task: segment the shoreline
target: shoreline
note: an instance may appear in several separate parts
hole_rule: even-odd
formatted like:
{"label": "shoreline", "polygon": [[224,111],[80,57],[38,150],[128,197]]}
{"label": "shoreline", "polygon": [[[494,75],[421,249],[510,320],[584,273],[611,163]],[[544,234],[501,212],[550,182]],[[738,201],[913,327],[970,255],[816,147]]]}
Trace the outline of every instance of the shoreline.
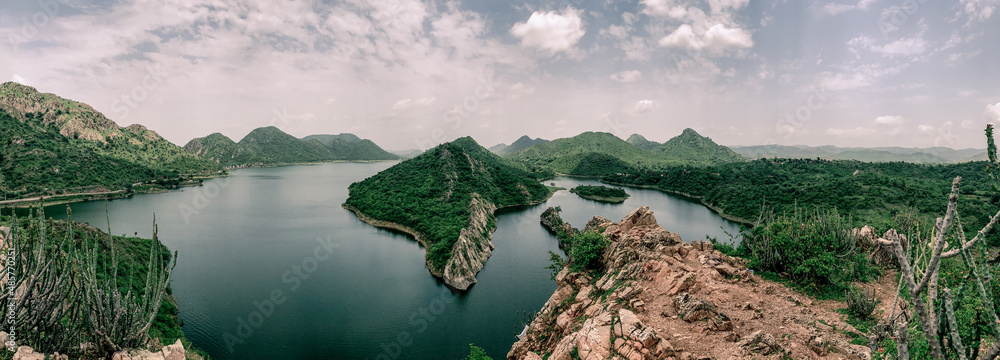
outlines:
{"label": "shoreline", "polygon": [[644,185],[634,185],[600,180],[601,183],[620,186],[644,189],[649,189],[659,191],[668,194],[675,195],[687,198],[691,200],[697,200],[698,203],[704,206],[724,219],[743,225],[752,226],[755,224],[748,220],[733,215],[727,214],[721,209],[704,201],[703,197],[696,196],[682,192],[658,188],[654,186]]}
{"label": "shoreline", "polygon": [[[429,261],[426,257],[429,247],[424,235],[418,231],[408,226],[393,222],[374,218],[366,214],[360,210],[344,203],[341,207],[351,212],[361,221],[374,227],[402,232],[417,241],[424,250],[425,260],[425,266],[431,274],[440,279],[444,280],[443,270],[439,273],[435,272],[431,267]],[[519,207],[536,206],[549,200],[558,190],[550,192],[544,199],[534,202],[497,207],[492,213],[495,219],[500,210],[507,210]],[[492,241],[493,235],[497,228],[495,227],[489,231],[490,242]]]}

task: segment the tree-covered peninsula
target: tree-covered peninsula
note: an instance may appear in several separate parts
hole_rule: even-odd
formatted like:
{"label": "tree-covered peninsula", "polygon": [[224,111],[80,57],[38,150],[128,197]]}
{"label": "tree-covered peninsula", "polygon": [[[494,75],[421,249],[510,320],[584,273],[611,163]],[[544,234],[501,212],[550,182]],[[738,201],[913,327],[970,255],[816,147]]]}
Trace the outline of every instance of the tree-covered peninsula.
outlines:
{"label": "tree-covered peninsula", "polygon": [[448,285],[464,290],[476,282],[475,276],[493,251],[492,232],[496,229],[494,211],[498,208],[520,205],[536,204],[546,200],[552,193],[530,173],[513,166],[481,146],[468,136],[438,146],[349,187],[349,196],[343,206],[355,212],[360,219],[373,225],[408,232],[427,249],[427,265],[432,274],[443,278]]}
{"label": "tree-covered peninsula", "polygon": [[629,196],[623,189],[604,186],[592,186],[582,185],[573,188],[569,191],[583,198],[600,202],[621,203],[625,201]]}

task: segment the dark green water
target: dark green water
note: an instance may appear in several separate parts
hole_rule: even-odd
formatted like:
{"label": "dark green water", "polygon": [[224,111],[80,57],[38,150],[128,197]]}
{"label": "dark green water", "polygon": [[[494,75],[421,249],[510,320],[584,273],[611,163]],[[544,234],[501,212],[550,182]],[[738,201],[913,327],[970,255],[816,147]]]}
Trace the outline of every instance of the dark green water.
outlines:
{"label": "dark green water", "polygon": [[[238,170],[228,178],[209,180],[201,187],[108,202],[113,233],[149,237],[155,211],[161,242],[180,253],[172,284],[187,337],[216,359],[462,359],[468,352],[468,344],[475,343],[495,359],[503,359],[520,329],[516,312],[538,311],[555,289],[547,270],[549,250],[558,251],[556,240],[539,225],[539,214],[549,206],[562,206],[564,219],[579,228],[596,214],[617,221],[640,205],[650,206],[661,225],[688,241],[704,239],[706,234],[727,240],[722,229],[735,233],[736,226],[697,204],[653,190],[626,188],[632,196],[624,204],[610,205],[582,199],[564,190],[557,193],[546,204],[504,212],[498,216],[494,252],[470,291],[453,293],[425,270],[423,249],[407,236],[368,226],[339,206],[347,197],[347,186],[392,166],[394,162],[344,163]],[[105,228],[105,201],[73,204],[73,219]],[[569,188],[578,184],[596,184],[591,180],[559,178],[545,182]],[[46,208],[47,216],[65,219],[65,205]]]}

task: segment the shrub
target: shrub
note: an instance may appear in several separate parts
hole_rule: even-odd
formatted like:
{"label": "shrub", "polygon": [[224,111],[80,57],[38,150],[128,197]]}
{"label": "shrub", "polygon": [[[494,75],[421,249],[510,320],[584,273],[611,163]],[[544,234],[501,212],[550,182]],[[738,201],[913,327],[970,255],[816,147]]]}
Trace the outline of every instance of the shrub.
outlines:
{"label": "shrub", "polygon": [[877,302],[875,295],[874,290],[859,290],[853,287],[851,287],[845,292],[849,313],[859,319],[868,319],[876,308]]}
{"label": "shrub", "polygon": [[488,357],[483,349],[478,347],[473,344],[470,344],[470,354],[463,360],[492,360],[492,358]]}
{"label": "shrub", "polygon": [[869,281],[879,270],[871,265],[864,254],[856,249],[856,239],[851,230],[850,221],[841,216],[835,211],[818,211],[810,216],[805,216],[800,210],[789,216],[778,216],[768,213],[761,217],[762,221],[749,231],[743,231],[742,253],[747,255],[750,262],[749,267],[780,274],[794,283],[813,291],[839,296],[850,281]]}
{"label": "shrub", "polygon": [[600,267],[600,260],[602,253],[609,243],[608,239],[602,235],[592,231],[587,231],[573,236],[570,241],[571,245],[570,256],[570,270],[575,272],[589,270],[598,270]]}

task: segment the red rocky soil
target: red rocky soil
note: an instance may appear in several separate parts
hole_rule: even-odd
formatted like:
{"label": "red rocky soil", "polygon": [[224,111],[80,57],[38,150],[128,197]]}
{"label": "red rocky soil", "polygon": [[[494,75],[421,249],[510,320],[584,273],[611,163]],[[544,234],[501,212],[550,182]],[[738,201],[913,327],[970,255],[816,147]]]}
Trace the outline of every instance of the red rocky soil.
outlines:
{"label": "red rocky soil", "polygon": [[[870,359],[870,351],[866,346],[852,345],[844,332],[858,332],[836,310],[846,307],[842,302],[813,300],[780,284],[763,279],[744,268],[743,260],[724,255],[705,242],[683,243],[677,234],[666,231],[658,224],[648,207],[640,207],[617,224],[598,216],[589,222],[584,230],[600,230],[613,241],[604,254],[605,271],[597,278],[563,269],[556,278],[558,288],[531,323],[525,337],[516,343],[506,357],[511,360],[540,359],[547,353],[550,360],[585,359],[778,359],[784,357],[795,359]],[[874,284],[882,299],[895,292],[895,282],[889,280]],[[880,309],[886,312],[891,305],[891,298],[882,301]]]}

